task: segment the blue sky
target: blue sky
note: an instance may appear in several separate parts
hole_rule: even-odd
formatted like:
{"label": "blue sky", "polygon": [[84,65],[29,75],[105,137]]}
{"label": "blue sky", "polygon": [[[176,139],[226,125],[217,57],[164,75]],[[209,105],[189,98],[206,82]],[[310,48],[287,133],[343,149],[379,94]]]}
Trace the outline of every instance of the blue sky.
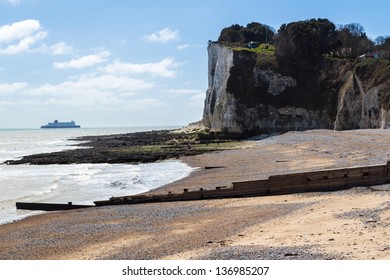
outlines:
{"label": "blue sky", "polygon": [[207,41],[217,39],[221,29],[236,23],[243,25],[254,21],[263,23],[278,29],[283,23],[314,18],[328,18],[336,24],[361,23],[370,38],[375,38],[380,35],[390,35],[389,1],[277,1],[198,0],[194,1],[176,0],[145,0],[141,1],[125,0],[0,0],[0,128],[35,128],[54,119],[65,121],[73,119],[84,127],[165,125],[184,125],[201,119],[207,83]]}

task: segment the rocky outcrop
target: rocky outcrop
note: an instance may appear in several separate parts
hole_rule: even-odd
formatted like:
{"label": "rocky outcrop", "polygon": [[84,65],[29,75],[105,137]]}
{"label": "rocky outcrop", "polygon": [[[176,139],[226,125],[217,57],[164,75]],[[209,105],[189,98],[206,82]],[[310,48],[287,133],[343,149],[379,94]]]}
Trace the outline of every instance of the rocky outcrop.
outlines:
{"label": "rocky outcrop", "polygon": [[211,43],[208,48],[209,62],[208,76],[209,82],[205,103],[203,117],[203,125],[213,131],[236,133],[268,133],[292,130],[303,130],[319,128],[341,130],[348,129],[385,127],[389,119],[389,109],[385,101],[390,92],[385,78],[376,83],[378,79],[373,73],[366,73],[383,66],[375,66],[375,61],[368,67],[357,68],[356,63],[340,60],[325,60],[319,68],[306,71],[288,71],[281,62],[277,63],[275,58],[249,51],[241,50],[237,51],[227,46],[217,43]]}

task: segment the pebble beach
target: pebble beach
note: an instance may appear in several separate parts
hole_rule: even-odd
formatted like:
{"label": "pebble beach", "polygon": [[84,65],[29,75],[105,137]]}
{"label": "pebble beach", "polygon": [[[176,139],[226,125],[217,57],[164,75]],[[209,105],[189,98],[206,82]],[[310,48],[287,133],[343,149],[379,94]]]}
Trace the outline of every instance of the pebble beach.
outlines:
{"label": "pebble beach", "polygon": [[[390,184],[370,187],[356,187],[349,190],[247,198],[158,203],[134,205],[111,206],[50,213],[32,216],[20,221],[0,226],[0,259],[59,259],[64,260],[135,259],[296,259],[300,260],[355,259],[361,260],[390,259],[390,236],[388,229],[390,222]],[[214,188],[218,186],[230,186],[232,182],[267,178],[271,175],[336,168],[384,164],[390,157],[390,129],[344,131],[316,130],[301,132],[290,132],[260,140],[249,140],[244,142],[241,148],[190,156],[184,156],[179,159],[196,169],[190,176],[152,191],[156,193],[181,192],[185,189]]]}

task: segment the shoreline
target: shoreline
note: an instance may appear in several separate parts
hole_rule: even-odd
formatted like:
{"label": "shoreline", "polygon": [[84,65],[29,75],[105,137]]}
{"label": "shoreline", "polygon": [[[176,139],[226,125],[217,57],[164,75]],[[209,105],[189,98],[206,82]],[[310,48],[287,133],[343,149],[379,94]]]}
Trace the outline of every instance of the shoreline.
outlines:
{"label": "shoreline", "polygon": [[[390,185],[375,186],[375,188],[359,187],[348,190],[328,193],[311,193],[235,199],[208,200],[100,207],[96,209],[76,210],[34,216],[12,224],[0,225],[0,259],[362,259],[390,259],[390,235],[386,232],[390,222]],[[221,151],[180,158],[181,161],[193,167],[201,167],[189,176],[154,190],[152,193],[181,192],[183,188],[195,189],[208,188],[229,184],[234,181],[261,179],[271,175],[304,171],[313,171],[321,169],[385,163],[390,156],[390,130],[365,130],[347,131],[313,130],[302,132],[292,132],[258,141],[249,142],[241,149]],[[206,166],[219,166],[223,168],[205,169]]]}
{"label": "shoreline", "polygon": [[72,149],[56,152],[35,154],[24,156],[20,159],[10,160],[6,160],[3,164],[12,165],[27,164],[40,165],[63,164],[102,163],[126,163],[130,164],[149,163],[170,159],[176,159],[180,157],[198,155],[204,153],[217,151],[235,148],[240,142],[231,138],[227,135],[216,133],[207,133],[201,129],[190,129],[186,130],[161,130],[145,131],[120,134],[92,136],[84,136],[73,139],[68,139],[81,142],[75,145],[76,149]]}
{"label": "shoreline", "polygon": [[[22,204],[37,203],[59,205],[65,205],[70,202],[74,205],[78,205],[88,207],[95,207],[93,201],[109,199],[112,195],[103,196],[97,192],[95,196],[92,189],[90,190],[89,200],[87,201],[84,193],[80,192],[76,194],[82,194],[83,200],[81,203],[74,194],[71,196],[65,194],[65,199],[63,193],[50,198],[42,199],[38,201],[32,201],[20,199],[21,200],[13,200]],[[154,170],[156,170],[156,166],[164,166],[159,168],[166,175],[162,180],[167,181],[171,183],[189,176],[193,172],[193,168],[181,161],[176,159],[171,159],[153,163],[141,164],[142,165],[150,165],[154,166]],[[7,218],[9,219],[0,220],[0,225],[12,223],[25,219],[31,216],[40,215],[44,215],[53,211],[27,210],[16,210],[21,212]],[[165,187],[166,183],[160,187],[150,186],[153,187],[150,191],[148,186],[144,186],[145,190],[138,193],[128,193],[132,191],[132,189],[126,186],[127,192],[126,190],[120,194],[116,194],[116,196],[127,195],[135,195],[154,191],[154,190]],[[180,172],[181,176],[177,176],[174,179],[170,177],[170,181],[165,179],[167,178],[166,170],[173,171],[170,173],[176,173]],[[3,210],[14,208],[16,205],[10,201],[7,205],[3,204]],[[137,168],[137,165],[133,164],[129,164],[130,168]],[[122,166],[126,166],[126,164],[119,164]],[[131,178],[127,181],[130,181],[135,178]],[[123,183],[128,182],[123,179]],[[79,209],[83,207],[75,207]],[[115,164],[112,164],[114,169]],[[115,177],[112,178],[115,182]],[[171,167],[173,163],[175,166]],[[161,180],[159,184],[162,184]],[[131,173],[129,170],[126,171]]]}

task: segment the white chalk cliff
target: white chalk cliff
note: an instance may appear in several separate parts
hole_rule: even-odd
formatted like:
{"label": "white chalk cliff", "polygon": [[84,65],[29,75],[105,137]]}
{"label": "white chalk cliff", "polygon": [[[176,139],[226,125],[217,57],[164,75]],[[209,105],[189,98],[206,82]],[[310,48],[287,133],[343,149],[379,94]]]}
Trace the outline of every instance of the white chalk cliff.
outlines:
{"label": "white chalk cliff", "polygon": [[267,57],[260,58],[256,53],[248,51],[236,51],[229,47],[219,43],[211,43],[208,48],[208,89],[206,95],[202,124],[213,131],[237,133],[267,133],[294,130],[303,130],[319,128],[341,130],[348,129],[385,127],[390,120],[390,115],[386,96],[390,95],[388,81],[382,77],[382,81],[373,73],[376,67],[384,67],[384,63],[371,62],[369,67],[363,66],[359,68],[341,60],[324,63],[322,71],[316,74],[283,74],[283,65],[275,66],[271,63],[262,62],[261,59],[267,60]]}

